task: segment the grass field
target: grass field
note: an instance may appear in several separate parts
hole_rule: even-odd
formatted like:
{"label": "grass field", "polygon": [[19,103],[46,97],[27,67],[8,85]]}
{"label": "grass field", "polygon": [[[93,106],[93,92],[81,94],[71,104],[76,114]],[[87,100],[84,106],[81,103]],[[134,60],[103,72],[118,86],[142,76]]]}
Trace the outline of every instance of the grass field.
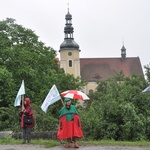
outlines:
{"label": "grass field", "polygon": [[[134,142],[126,141],[122,141],[106,140],[95,141],[85,140],[80,140],[77,142],[83,145],[94,145],[109,146],[141,146],[145,147],[150,146],[150,142],[148,141],[140,141]],[[34,138],[31,142],[31,144],[39,145],[43,145],[48,148],[48,147],[52,147],[60,145],[60,141],[58,140],[42,140],[44,139],[34,140]],[[0,140],[0,144],[21,144],[22,142],[21,140],[17,140],[12,138],[1,138]]]}

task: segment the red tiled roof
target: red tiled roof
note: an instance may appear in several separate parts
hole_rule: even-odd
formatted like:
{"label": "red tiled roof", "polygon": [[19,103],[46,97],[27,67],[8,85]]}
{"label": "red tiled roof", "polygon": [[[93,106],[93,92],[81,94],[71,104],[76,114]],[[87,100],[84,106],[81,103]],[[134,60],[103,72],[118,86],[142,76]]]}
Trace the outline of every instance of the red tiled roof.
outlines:
{"label": "red tiled roof", "polygon": [[133,74],[139,75],[143,75],[143,71],[141,65],[141,63],[139,57],[127,57],[127,58],[123,60],[122,58],[80,58],[80,68],[81,78],[82,80],[91,81],[95,81],[98,79],[106,80],[109,78],[113,77],[116,71],[117,72],[123,71],[123,72],[125,76],[129,76]]}

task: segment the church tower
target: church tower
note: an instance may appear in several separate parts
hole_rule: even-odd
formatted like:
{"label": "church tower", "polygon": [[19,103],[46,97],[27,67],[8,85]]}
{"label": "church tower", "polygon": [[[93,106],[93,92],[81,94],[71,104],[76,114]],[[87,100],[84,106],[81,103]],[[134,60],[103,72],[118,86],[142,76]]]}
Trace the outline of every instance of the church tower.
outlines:
{"label": "church tower", "polygon": [[79,46],[74,40],[73,34],[74,30],[74,28],[72,26],[72,16],[69,12],[69,8],[68,10],[68,12],[65,16],[66,23],[64,29],[64,40],[62,44],[60,46],[60,51],[59,49],[60,55],[60,67],[64,69],[65,73],[71,74],[75,76],[73,77],[77,77],[79,76],[80,78],[80,60],[79,53],[80,51]]}
{"label": "church tower", "polygon": [[126,58],[126,47],[125,49],[124,44],[121,49],[121,57],[124,61]]}

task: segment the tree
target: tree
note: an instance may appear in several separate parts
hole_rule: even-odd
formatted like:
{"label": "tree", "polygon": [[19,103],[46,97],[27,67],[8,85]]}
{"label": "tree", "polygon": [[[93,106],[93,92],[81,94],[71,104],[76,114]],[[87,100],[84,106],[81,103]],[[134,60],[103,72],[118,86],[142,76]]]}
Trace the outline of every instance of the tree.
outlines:
{"label": "tree", "polygon": [[[21,81],[24,80],[25,84],[25,90],[26,92],[25,97],[30,97],[31,103],[35,108],[35,113],[38,120],[44,119],[39,116],[42,115],[42,111],[39,110],[43,102],[51,87],[55,84],[57,87],[60,93],[66,90],[71,89],[76,89],[82,87],[83,83],[80,80],[80,78],[75,78],[71,75],[64,73],[64,70],[59,68],[58,62],[56,58],[56,51],[51,47],[47,47],[43,42],[39,41],[38,36],[30,29],[25,28],[21,25],[16,24],[14,19],[8,18],[6,20],[0,21],[0,67],[1,65],[0,72],[0,81],[1,85],[0,89],[2,93],[0,97],[0,107],[7,107],[10,109],[20,109],[18,108],[12,108],[14,101],[21,84]],[[61,102],[55,104],[50,108],[48,113],[51,113],[54,118],[57,116],[57,110],[62,106]],[[40,127],[44,129],[43,125]],[[16,122],[18,117],[16,116]],[[2,119],[5,120],[5,117]],[[16,111],[13,112],[16,113]],[[1,126],[0,129],[1,131]]]}
{"label": "tree", "polygon": [[[98,85],[97,90],[93,95],[91,101],[86,109],[81,110],[81,120],[83,120],[83,129],[86,137],[91,137],[95,139],[106,139],[125,140],[134,141],[136,140],[149,139],[150,130],[149,129],[150,113],[148,108],[148,104],[150,100],[149,96],[142,93],[143,88],[145,87],[146,83],[143,77],[134,75],[127,77],[122,76],[122,74],[118,74],[113,78],[106,81],[99,81]],[[119,83],[118,81],[119,78]]]}
{"label": "tree", "polygon": [[146,78],[149,84],[150,84],[150,62],[149,64],[144,66],[144,68],[147,70],[145,72]]}

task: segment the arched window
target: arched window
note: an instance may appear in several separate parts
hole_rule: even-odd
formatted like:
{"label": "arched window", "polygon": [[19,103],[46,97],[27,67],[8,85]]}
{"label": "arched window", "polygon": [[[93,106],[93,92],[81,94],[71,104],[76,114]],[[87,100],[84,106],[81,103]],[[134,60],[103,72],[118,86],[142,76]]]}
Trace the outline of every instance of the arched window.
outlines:
{"label": "arched window", "polygon": [[89,91],[89,95],[93,95],[93,90],[91,88]]}
{"label": "arched window", "polygon": [[72,60],[69,60],[69,67],[72,67]]}

